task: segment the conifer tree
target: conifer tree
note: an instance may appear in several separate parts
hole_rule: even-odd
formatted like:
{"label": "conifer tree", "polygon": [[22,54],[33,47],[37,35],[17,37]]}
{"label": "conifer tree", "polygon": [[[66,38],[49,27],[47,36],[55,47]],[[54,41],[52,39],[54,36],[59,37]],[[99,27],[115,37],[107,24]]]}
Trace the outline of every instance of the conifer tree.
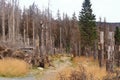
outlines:
{"label": "conifer tree", "polygon": [[117,27],[116,26],[115,34],[114,38],[115,36],[115,43],[116,45],[120,45],[120,29]]}
{"label": "conifer tree", "polygon": [[[79,15],[79,26],[81,38],[81,47],[83,51],[81,52],[88,51],[92,48],[93,48],[94,43],[97,37],[96,26],[95,15],[93,13],[91,6],[92,5],[90,1],[91,0],[84,0],[83,4],[82,5],[82,9]],[[89,52],[84,52],[87,53]]]}
{"label": "conifer tree", "polygon": [[120,64],[120,53],[119,49],[120,45],[120,30],[117,26],[116,28],[115,33],[114,39],[115,37],[115,46],[116,50],[115,48],[116,52],[115,50],[115,56],[116,64],[119,68]]}

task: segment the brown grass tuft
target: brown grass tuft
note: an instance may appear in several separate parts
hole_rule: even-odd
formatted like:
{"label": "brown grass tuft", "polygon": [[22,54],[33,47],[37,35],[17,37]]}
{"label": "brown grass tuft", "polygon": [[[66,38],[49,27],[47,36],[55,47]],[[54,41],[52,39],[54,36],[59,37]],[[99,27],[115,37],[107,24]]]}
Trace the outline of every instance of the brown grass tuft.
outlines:
{"label": "brown grass tuft", "polygon": [[0,60],[0,76],[7,77],[14,77],[23,76],[29,72],[29,65],[25,62],[22,60],[15,59],[11,58],[7,58]]}

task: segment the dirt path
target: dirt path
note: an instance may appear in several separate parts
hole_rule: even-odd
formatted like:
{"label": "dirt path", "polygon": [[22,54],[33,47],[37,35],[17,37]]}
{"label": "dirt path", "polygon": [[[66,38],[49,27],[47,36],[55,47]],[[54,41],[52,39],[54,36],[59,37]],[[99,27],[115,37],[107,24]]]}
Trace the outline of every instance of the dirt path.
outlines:
{"label": "dirt path", "polygon": [[56,80],[56,78],[57,74],[63,70],[68,67],[70,67],[71,64],[70,61],[69,57],[63,57],[61,62],[58,60],[54,62],[55,66],[55,68],[52,68],[52,67],[47,70],[40,79],[37,80]]}
{"label": "dirt path", "polygon": [[31,76],[23,78],[2,78],[1,76],[0,80],[35,80],[35,77]]}

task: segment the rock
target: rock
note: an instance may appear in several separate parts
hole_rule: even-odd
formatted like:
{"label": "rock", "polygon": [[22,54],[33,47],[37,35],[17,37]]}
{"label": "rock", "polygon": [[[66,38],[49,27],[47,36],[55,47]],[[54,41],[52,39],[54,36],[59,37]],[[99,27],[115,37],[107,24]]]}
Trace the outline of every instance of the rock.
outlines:
{"label": "rock", "polygon": [[45,68],[39,67],[38,68],[38,69],[43,71],[44,69]]}

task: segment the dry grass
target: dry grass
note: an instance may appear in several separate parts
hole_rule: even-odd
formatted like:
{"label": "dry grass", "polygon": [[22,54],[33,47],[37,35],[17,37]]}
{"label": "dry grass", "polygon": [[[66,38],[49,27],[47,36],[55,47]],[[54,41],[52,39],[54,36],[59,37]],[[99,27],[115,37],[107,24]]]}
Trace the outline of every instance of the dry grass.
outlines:
{"label": "dry grass", "polygon": [[89,57],[81,56],[82,57],[77,57],[73,58],[73,62],[77,64],[83,63],[81,64],[85,63],[86,64],[91,63],[97,65],[98,65],[98,60],[94,60],[93,57]]}
{"label": "dry grass", "polygon": [[99,67],[98,60],[94,60],[93,57],[85,58],[87,57],[78,57],[72,60],[76,61],[74,62],[80,63],[77,65],[82,64],[86,70],[88,74],[93,74],[96,79],[102,80],[103,77],[107,75],[107,73],[105,67],[101,68]]}
{"label": "dry grass", "polygon": [[88,80],[90,80],[92,79],[90,79],[92,75],[92,78],[95,78],[93,79],[92,80],[102,80],[105,75],[106,77],[107,73],[105,69],[105,67],[101,68],[99,67],[98,62],[99,61],[95,60],[91,57],[88,58],[84,57],[76,57],[75,59],[74,57],[72,63],[73,61],[73,65],[77,65],[72,68],[68,68],[64,70],[61,72],[60,71],[61,74],[59,75],[64,75],[64,77],[68,77],[67,78],[71,76],[72,73],[74,73],[74,71],[80,72],[80,66],[81,64],[84,68],[86,72],[86,74],[88,78]]}
{"label": "dry grass", "polygon": [[88,74],[90,74],[94,75],[95,78],[101,80],[102,80],[103,77],[107,75],[106,69],[103,67],[104,68],[99,68],[99,66],[92,66],[88,67],[90,66],[85,66],[85,70],[86,69]]}
{"label": "dry grass", "polygon": [[15,59],[11,58],[6,58],[2,60],[0,60],[0,76],[7,77],[14,77],[23,76],[29,72],[29,65],[25,62],[22,60]]}

